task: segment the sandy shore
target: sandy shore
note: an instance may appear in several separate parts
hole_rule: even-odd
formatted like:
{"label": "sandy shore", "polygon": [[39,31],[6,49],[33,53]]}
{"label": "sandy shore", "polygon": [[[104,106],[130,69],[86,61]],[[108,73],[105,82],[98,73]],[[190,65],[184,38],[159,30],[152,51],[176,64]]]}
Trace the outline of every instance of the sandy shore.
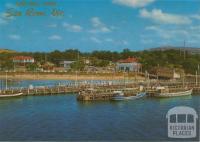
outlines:
{"label": "sandy shore", "polygon": [[[82,74],[77,76],[74,74],[38,74],[34,73],[30,74],[31,73],[25,74],[15,74],[11,73],[13,74],[8,74],[7,77],[8,79],[19,80],[114,80],[127,79],[136,79],[136,76],[134,75],[125,75],[125,77],[124,78],[124,74],[112,75],[114,74],[97,74],[93,75],[89,74]],[[0,74],[0,79],[4,79],[6,78],[5,74]],[[137,75],[137,79],[142,79],[142,77],[138,76]]]}

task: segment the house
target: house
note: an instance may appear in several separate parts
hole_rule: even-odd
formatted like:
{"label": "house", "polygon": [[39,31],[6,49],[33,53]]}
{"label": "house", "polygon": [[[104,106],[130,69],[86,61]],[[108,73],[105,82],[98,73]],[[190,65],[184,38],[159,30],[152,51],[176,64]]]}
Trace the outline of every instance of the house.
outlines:
{"label": "house", "polygon": [[35,61],[33,57],[29,56],[16,56],[12,58],[12,61],[15,63],[19,63],[20,65],[20,63],[24,64],[29,63],[34,63]]}
{"label": "house", "polygon": [[121,60],[118,61],[116,65],[116,70],[119,71],[132,72],[136,72],[140,70],[141,66],[141,65],[138,61],[138,59],[133,57],[129,57],[129,58]]}
{"label": "house", "polygon": [[15,56],[11,58],[11,59],[14,64],[14,71],[20,72],[24,72],[27,71],[27,65],[30,64],[34,64],[35,62],[34,58],[30,56]]}
{"label": "house", "polygon": [[75,62],[76,61],[60,61],[59,63],[60,67],[63,67],[65,69],[63,70],[67,70],[71,69],[71,64]]}

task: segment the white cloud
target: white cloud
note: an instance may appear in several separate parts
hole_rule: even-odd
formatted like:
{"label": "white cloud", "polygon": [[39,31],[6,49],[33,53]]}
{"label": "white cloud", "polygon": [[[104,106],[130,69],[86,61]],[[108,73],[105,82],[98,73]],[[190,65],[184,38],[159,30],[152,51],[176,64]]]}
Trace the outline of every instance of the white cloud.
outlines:
{"label": "white cloud", "polygon": [[90,40],[96,43],[101,43],[103,42],[99,39],[95,37],[90,37]]}
{"label": "white cloud", "polygon": [[154,9],[151,11],[147,11],[146,9],[142,9],[141,11],[140,9],[140,15],[143,19],[144,18],[150,19],[158,23],[169,24],[178,24],[176,25],[185,24],[189,24],[193,21],[189,20],[191,19],[185,16],[174,14],[163,13],[162,10],[158,9]]}
{"label": "white cloud", "polygon": [[62,37],[58,35],[53,35],[47,38],[50,40],[62,40]]}
{"label": "white cloud", "polygon": [[104,26],[104,25],[98,17],[93,17],[91,20],[92,23],[94,27],[99,27]]}
{"label": "white cloud", "polygon": [[129,45],[129,42],[125,40],[123,40],[120,42],[124,45]]}
{"label": "white cloud", "polygon": [[[14,16],[9,16],[9,14],[5,12],[0,12],[0,25],[5,25],[9,23],[10,22],[15,19]],[[3,6],[7,9],[16,9],[14,10],[18,9],[17,6],[11,3],[7,3]]]}
{"label": "white cloud", "polygon": [[15,40],[20,40],[21,38],[21,36],[20,35],[12,34],[8,36],[10,39]]}
{"label": "white cloud", "polygon": [[64,22],[63,25],[63,27],[67,29],[68,31],[75,32],[81,32],[83,28],[79,25],[74,24],[70,24],[66,22]]}
{"label": "white cloud", "polygon": [[200,20],[200,15],[196,14],[192,15],[191,18],[193,18],[197,20]]}
{"label": "white cloud", "polygon": [[7,21],[1,18],[0,19],[0,25],[7,24]]}
{"label": "white cloud", "polygon": [[113,3],[126,6],[136,8],[140,7],[144,7],[155,1],[156,0],[113,0]]}
{"label": "white cloud", "polygon": [[192,30],[196,30],[200,31],[200,25],[196,25],[198,26],[194,26],[188,27]]}
{"label": "white cloud", "polygon": [[56,28],[57,26],[57,24],[50,24],[48,25],[47,26],[47,27],[52,28]]}
{"label": "white cloud", "polygon": [[111,32],[111,29],[104,24],[100,19],[99,17],[94,17],[90,19],[92,20],[91,21],[93,28],[93,29],[88,32],[95,33],[106,33]]}
{"label": "white cloud", "polygon": [[9,23],[10,22],[15,19],[14,16],[9,16],[9,14],[5,12],[1,12],[0,15],[0,25],[4,25],[3,24],[5,25]]}
{"label": "white cloud", "polygon": [[144,29],[147,30],[153,31],[160,37],[166,39],[181,38],[185,38],[189,36],[189,32],[187,30],[179,28],[162,28],[158,26],[149,26]]}
{"label": "white cloud", "polygon": [[6,2],[5,7],[9,9],[11,8],[18,9],[18,8],[15,4],[11,3],[7,3]]}
{"label": "white cloud", "polygon": [[156,26],[148,26],[144,28],[146,29],[144,30],[153,30],[158,31],[160,29]]}

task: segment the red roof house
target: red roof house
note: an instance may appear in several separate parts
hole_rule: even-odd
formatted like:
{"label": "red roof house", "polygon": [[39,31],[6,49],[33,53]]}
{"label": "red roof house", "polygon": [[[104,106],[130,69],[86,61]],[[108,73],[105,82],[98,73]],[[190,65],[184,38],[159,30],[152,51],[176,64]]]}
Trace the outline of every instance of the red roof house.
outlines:
{"label": "red roof house", "polygon": [[136,72],[137,71],[138,72],[141,67],[141,65],[138,61],[138,59],[133,57],[130,57],[126,59],[119,60],[116,65],[116,70],[119,71],[127,71],[130,72],[128,71]]}
{"label": "red roof house", "polygon": [[16,63],[34,63],[35,61],[33,57],[27,56],[16,56],[12,58],[13,62]]}
{"label": "red roof house", "polygon": [[130,57],[126,59],[119,60],[118,63],[133,63],[138,62],[138,59],[133,57]]}

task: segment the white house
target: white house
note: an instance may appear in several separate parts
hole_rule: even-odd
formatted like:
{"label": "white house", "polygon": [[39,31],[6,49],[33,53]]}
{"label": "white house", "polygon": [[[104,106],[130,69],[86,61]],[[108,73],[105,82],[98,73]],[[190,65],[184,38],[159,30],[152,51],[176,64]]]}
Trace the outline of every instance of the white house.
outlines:
{"label": "white house", "polygon": [[137,58],[130,57],[128,58],[123,60],[119,60],[116,65],[116,70],[119,71],[134,72],[139,71],[140,67],[141,69],[141,64],[139,63]]}
{"label": "white house", "polygon": [[60,61],[59,65],[60,63],[60,67],[62,67],[66,70],[72,69],[71,68],[71,64],[75,62],[76,61]]}

